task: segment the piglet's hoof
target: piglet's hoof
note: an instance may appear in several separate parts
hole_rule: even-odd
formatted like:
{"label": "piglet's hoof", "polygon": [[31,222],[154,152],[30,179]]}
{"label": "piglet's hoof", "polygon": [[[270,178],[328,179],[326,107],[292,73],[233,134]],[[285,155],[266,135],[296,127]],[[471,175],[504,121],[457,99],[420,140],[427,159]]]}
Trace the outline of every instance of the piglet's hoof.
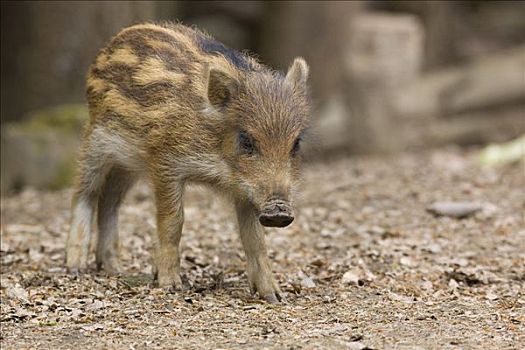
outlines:
{"label": "piglet's hoof", "polygon": [[67,273],[71,274],[72,275],[79,276],[85,274],[87,274],[88,270],[87,268],[68,267],[67,267],[66,269]]}
{"label": "piglet's hoof", "polygon": [[279,293],[272,293],[264,296],[263,299],[269,303],[274,304],[278,304],[282,299]]}
{"label": "piglet's hoof", "polygon": [[170,286],[165,286],[160,288],[167,294],[176,294],[179,292],[183,292],[184,290],[185,289],[181,286],[169,285]]}

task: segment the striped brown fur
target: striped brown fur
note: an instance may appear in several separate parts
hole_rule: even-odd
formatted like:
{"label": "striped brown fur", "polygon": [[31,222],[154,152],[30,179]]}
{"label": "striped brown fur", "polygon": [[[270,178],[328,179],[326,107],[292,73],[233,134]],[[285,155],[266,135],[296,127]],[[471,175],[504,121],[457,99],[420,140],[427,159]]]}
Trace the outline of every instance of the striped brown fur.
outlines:
{"label": "striped brown fur", "polygon": [[201,31],[178,24],[159,24],[145,23],[124,29],[101,50],[89,70],[87,82],[87,96],[90,114],[79,162],[79,174],[72,206],[72,224],[67,246],[67,266],[71,269],[83,269],[87,266],[92,217],[98,216],[99,236],[96,257],[97,266],[111,272],[119,272],[117,222],[119,205],[136,178],[143,173],[150,179],[155,193],[157,209],[158,245],[155,254],[156,273],[159,285],[180,287],[179,244],[183,221],[182,197],[186,182],[195,182],[210,185],[231,200],[236,208],[241,238],[246,252],[248,280],[252,289],[268,300],[275,301],[279,298],[279,287],[272,275],[264,241],[263,226],[286,226],[293,220],[292,206],[294,193],[299,175],[299,141],[308,125],[309,111],[306,82],[309,68],[302,58],[296,58],[285,76],[264,66],[248,55],[228,48]]}

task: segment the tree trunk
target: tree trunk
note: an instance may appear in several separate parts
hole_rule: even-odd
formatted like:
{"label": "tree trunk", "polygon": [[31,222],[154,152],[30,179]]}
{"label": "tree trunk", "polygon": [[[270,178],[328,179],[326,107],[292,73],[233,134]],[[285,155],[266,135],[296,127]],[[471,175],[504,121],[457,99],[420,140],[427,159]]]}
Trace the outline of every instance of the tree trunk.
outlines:
{"label": "tree trunk", "polygon": [[84,101],[85,74],[89,65],[100,48],[123,27],[136,22],[153,19],[155,7],[155,3],[146,1],[98,2],[86,2],[37,1],[33,2],[1,2],[1,22],[2,47],[1,114],[2,122],[18,119],[28,111],[52,105]]}
{"label": "tree trunk", "polygon": [[270,3],[262,28],[261,51],[261,58],[276,68],[286,70],[296,56],[303,56],[311,67],[311,74],[310,81],[313,94],[318,102],[324,101],[340,89],[343,70],[341,44],[346,38],[346,29],[348,23],[357,12],[365,5],[361,2],[315,1],[281,1]]}

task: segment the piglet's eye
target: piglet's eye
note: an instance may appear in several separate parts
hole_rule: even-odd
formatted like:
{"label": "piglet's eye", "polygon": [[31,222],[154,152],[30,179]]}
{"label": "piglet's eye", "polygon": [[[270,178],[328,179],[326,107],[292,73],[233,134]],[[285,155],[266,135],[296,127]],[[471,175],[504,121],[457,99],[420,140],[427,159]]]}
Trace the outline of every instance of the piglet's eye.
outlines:
{"label": "piglet's eye", "polygon": [[238,137],[238,141],[239,149],[241,153],[251,155],[255,153],[255,148],[253,140],[246,132],[240,132]]}
{"label": "piglet's eye", "polygon": [[296,156],[300,149],[301,138],[299,136],[295,141],[292,148],[291,153],[292,156]]}

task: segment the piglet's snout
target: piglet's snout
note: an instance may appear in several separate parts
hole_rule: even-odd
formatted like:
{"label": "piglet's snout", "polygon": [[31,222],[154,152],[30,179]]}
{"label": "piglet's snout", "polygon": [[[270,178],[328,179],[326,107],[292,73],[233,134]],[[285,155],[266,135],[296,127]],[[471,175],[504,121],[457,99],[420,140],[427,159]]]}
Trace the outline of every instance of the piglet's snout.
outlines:
{"label": "piglet's snout", "polygon": [[294,219],[292,206],[288,202],[281,200],[273,200],[266,203],[262,209],[261,213],[259,217],[259,221],[263,226],[272,227],[285,227],[292,223]]}

